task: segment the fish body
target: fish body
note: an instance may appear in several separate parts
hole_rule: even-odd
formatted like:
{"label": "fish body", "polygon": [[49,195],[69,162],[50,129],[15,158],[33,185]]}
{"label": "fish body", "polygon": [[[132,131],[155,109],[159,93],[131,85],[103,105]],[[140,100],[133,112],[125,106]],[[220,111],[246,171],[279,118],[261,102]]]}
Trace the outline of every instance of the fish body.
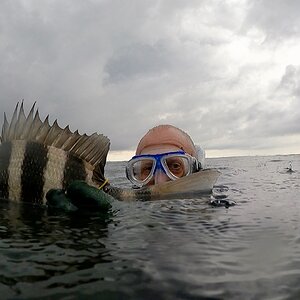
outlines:
{"label": "fish body", "polygon": [[81,135],[77,131],[71,132],[68,126],[64,128],[59,127],[56,120],[51,126],[47,118],[42,122],[37,109],[36,112],[34,104],[27,116],[24,114],[23,101],[19,108],[18,103],[9,124],[5,114],[0,141],[0,198],[43,205],[47,203],[46,196],[47,192],[52,189],[59,189],[66,190],[71,183],[77,180],[82,180],[91,186],[103,189],[108,194],[121,201],[167,199],[211,192],[212,188],[220,173],[214,169],[207,169],[176,180],[138,189],[123,189],[108,184],[104,176],[104,168],[110,144],[109,139],[104,135],[95,133],[89,136],[85,134]]}
{"label": "fish body", "polygon": [[17,105],[11,121],[7,123],[6,116],[2,130],[0,149],[0,197],[6,199],[16,201],[29,202],[37,204],[46,204],[46,194],[49,189],[64,189],[75,180],[85,180],[89,185],[98,186],[97,181],[93,177],[95,169],[98,169],[97,175],[103,173],[103,169],[106,161],[106,157],[109,149],[109,139],[101,134],[94,134],[90,136],[78,134],[78,131],[72,133],[67,126],[63,129],[59,127],[56,120],[50,127],[48,117],[42,122],[37,110],[34,115],[34,105],[27,117],[25,115],[22,102],[20,107]]}
{"label": "fish body", "polygon": [[2,163],[3,159],[1,159],[0,166],[0,175],[1,197],[17,201],[27,201],[35,203],[45,204],[45,195],[49,189],[54,188],[65,189],[73,180],[83,180],[91,185],[95,185],[92,179],[93,173],[92,166],[75,156],[60,149],[34,142],[30,142],[23,140],[14,140],[14,141],[3,143],[0,147],[0,158],[5,157],[6,161]]}
{"label": "fish body", "polygon": [[153,185],[148,187],[144,187],[136,189],[121,189],[117,187],[107,185],[109,186],[104,187],[104,190],[113,197],[123,201],[138,200],[146,201],[149,200],[161,200],[175,198],[186,198],[195,197],[204,194],[211,193],[213,186],[216,182],[221,173],[215,169],[204,169],[185,177],[183,177],[173,181],[169,181],[159,184]]}

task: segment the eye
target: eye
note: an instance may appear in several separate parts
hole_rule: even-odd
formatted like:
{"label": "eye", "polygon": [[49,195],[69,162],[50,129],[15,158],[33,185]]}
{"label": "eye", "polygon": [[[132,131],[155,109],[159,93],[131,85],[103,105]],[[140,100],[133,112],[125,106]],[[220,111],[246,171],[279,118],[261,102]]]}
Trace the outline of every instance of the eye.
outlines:
{"label": "eye", "polygon": [[182,177],[187,175],[189,171],[189,162],[187,158],[186,157],[178,156],[174,156],[172,157],[168,157],[165,161],[165,162],[170,173],[172,173],[176,178]]}
{"label": "eye", "polygon": [[141,169],[141,174],[143,177],[147,177],[151,172],[153,167],[153,162],[151,161],[143,161],[141,164],[140,171]]}
{"label": "eye", "polygon": [[135,178],[139,180],[143,180],[147,178],[151,172],[153,165],[153,164],[152,160],[140,160],[133,163],[133,174]]}
{"label": "eye", "polygon": [[180,158],[171,158],[167,160],[167,165],[170,171],[176,175],[181,172],[182,172],[183,168],[183,163]]}
{"label": "eye", "polygon": [[152,166],[150,165],[146,166],[143,166],[141,170],[142,174],[144,172],[150,172],[152,168]]}
{"label": "eye", "polygon": [[173,162],[175,163],[172,163],[169,167],[173,169],[174,170],[179,170],[181,168],[181,164],[177,162]]}

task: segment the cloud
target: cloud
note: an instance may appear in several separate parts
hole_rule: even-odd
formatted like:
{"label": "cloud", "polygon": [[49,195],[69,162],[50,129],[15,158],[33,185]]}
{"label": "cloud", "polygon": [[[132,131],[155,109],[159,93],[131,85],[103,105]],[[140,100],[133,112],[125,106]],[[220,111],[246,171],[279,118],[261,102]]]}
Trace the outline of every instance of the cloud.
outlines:
{"label": "cloud", "polygon": [[236,152],[240,149],[248,149],[253,155],[258,148],[269,150],[268,144],[276,148],[280,136],[292,145],[290,136],[299,137],[299,80],[300,50],[297,32],[299,27],[299,10],[297,1],[240,1],[236,0],[216,1],[163,1],[157,0],[124,2],[103,0],[65,1],[5,0],[0,3],[0,69],[1,111],[11,112],[18,100],[24,99],[27,110],[35,100],[43,116],[49,113],[52,121],[57,118],[62,127],[70,124],[71,129],[89,133],[100,131],[111,138],[111,150],[120,151],[134,150],[139,138],[151,127],[161,123],[171,123],[188,132],[197,143],[205,147],[209,151],[225,149]]}
{"label": "cloud", "polygon": [[250,0],[249,3],[249,11],[246,19],[247,27],[252,26],[258,27],[265,32],[267,41],[271,41],[284,40],[290,38],[299,37],[299,27],[300,23],[299,16],[300,5],[299,1],[295,0],[289,0],[285,1],[277,0]]}
{"label": "cloud", "polygon": [[141,76],[149,76],[164,72],[170,65],[168,53],[165,48],[159,45],[153,45],[155,46],[139,44],[134,44],[122,49],[118,49],[117,53],[116,53],[109,59],[104,67],[104,72],[108,75],[106,80],[103,80],[107,83],[117,83],[123,80],[132,80]]}

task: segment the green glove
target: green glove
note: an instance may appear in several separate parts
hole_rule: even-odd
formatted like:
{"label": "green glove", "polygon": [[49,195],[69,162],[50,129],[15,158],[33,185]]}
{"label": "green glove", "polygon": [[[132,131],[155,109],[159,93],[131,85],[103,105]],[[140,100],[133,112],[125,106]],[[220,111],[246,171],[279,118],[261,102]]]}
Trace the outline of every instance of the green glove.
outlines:
{"label": "green glove", "polygon": [[50,209],[61,210],[69,212],[70,210],[70,212],[78,210],[78,208],[72,204],[70,199],[66,196],[65,191],[61,189],[51,189],[46,193],[47,204]]}
{"label": "green glove", "polygon": [[48,191],[46,195],[47,202],[48,208],[58,209],[70,212],[78,210],[95,211],[106,211],[110,209],[113,198],[101,190],[87,184],[86,182],[77,180],[71,183],[68,187],[66,191],[59,189],[52,189]]}
{"label": "green glove", "polygon": [[66,191],[67,197],[71,200],[72,204],[81,209],[96,210],[105,211],[111,208],[111,203],[114,198],[107,194],[102,190],[100,190],[95,187],[88,185],[86,182],[77,180],[71,183],[68,187]]}

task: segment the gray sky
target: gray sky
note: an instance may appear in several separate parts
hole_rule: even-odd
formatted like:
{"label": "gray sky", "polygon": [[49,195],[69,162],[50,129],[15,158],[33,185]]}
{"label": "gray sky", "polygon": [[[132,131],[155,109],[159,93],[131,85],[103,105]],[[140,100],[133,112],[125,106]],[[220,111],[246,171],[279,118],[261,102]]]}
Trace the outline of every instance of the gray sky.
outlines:
{"label": "gray sky", "polygon": [[111,159],[128,159],[135,147],[140,137],[150,128],[158,124],[169,123],[179,127],[189,133],[195,142],[205,148],[208,156],[215,156],[300,153],[300,1],[296,0],[143,0],[71,0],[0,0],[0,71],[1,109],[0,121],[2,125],[4,110],[10,116],[17,101],[24,99],[27,112],[35,100],[43,118],[49,113],[51,122],[56,118],[61,126],[70,125],[71,129],[90,134],[96,131],[107,135],[111,141]]}

